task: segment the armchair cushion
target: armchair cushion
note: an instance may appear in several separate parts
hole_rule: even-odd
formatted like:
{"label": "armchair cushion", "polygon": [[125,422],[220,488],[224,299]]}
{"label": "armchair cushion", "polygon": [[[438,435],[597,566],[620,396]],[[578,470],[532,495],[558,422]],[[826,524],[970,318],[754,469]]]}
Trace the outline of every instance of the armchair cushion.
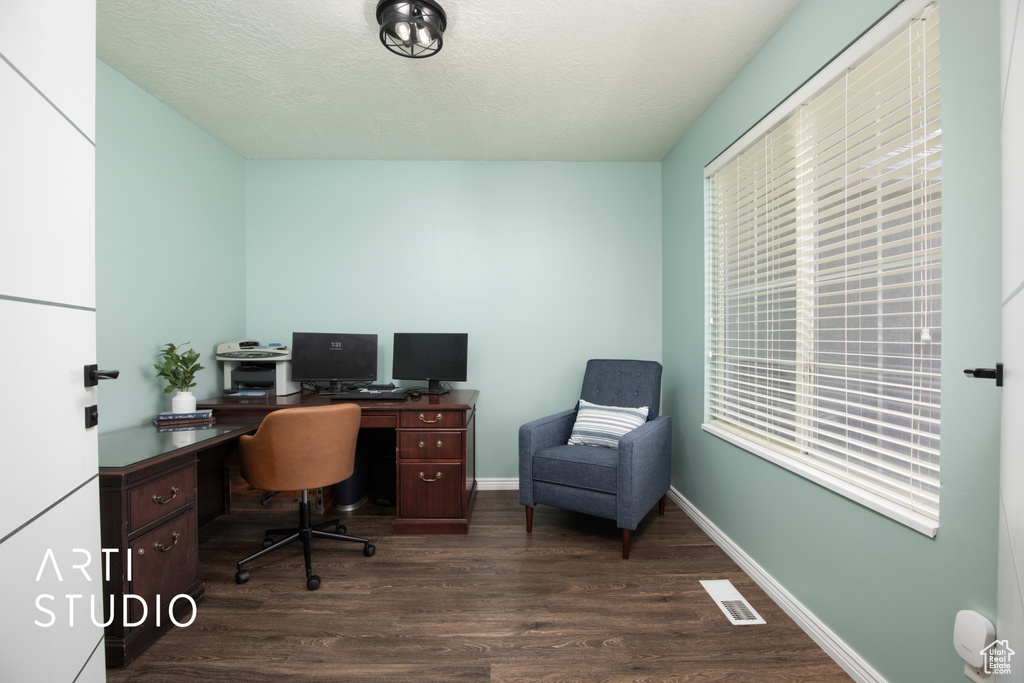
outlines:
{"label": "armchair cushion", "polygon": [[582,445],[617,448],[620,437],[638,427],[646,422],[649,410],[648,406],[637,407],[603,406],[580,399],[578,411],[568,445],[580,446]]}
{"label": "armchair cushion", "polygon": [[619,453],[618,449],[601,447],[583,447],[566,445],[544,449],[533,456],[533,480],[547,483],[580,488],[612,494],[616,494]]}

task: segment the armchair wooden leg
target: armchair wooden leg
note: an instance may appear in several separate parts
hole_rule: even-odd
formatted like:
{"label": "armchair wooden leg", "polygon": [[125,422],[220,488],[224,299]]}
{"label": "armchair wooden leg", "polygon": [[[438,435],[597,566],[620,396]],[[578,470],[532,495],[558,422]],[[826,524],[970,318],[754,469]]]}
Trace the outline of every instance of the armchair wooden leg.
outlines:
{"label": "armchair wooden leg", "polygon": [[526,513],[526,529],[527,533],[532,533],[534,507],[525,507]]}
{"label": "armchair wooden leg", "polygon": [[664,516],[665,512],[666,504],[666,499],[667,495],[663,495],[659,502],[659,516]]}
{"label": "armchair wooden leg", "polygon": [[631,535],[631,530],[626,529],[622,529],[622,538],[623,544],[622,549],[623,559],[629,560],[629,555]]}

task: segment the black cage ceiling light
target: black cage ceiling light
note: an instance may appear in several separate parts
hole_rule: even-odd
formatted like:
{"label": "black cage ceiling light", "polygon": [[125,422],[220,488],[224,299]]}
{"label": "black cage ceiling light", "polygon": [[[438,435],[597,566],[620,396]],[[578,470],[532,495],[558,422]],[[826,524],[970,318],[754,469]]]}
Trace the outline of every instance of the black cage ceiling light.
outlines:
{"label": "black cage ceiling light", "polygon": [[440,5],[432,0],[380,0],[377,5],[376,14],[380,29],[380,39],[383,45],[393,52],[402,56],[412,58],[425,58],[433,55],[440,51],[443,43],[443,33],[446,27],[446,15]]}

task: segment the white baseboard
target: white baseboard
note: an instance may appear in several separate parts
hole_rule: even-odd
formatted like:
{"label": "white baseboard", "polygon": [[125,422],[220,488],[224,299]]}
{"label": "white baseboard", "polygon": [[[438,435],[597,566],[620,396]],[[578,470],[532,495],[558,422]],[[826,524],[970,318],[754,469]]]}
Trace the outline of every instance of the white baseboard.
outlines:
{"label": "white baseboard", "polygon": [[519,480],[517,476],[516,478],[495,478],[477,479],[477,487],[478,491],[518,490],[519,486]]}
{"label": "white baseboard", "polygon": [[668,495],[719,547],[737,563],[752,580],[756,583],[831,657],[855,680],[862,683],[887,683],[884,678],[759,565],[674,488],[670,488]]}

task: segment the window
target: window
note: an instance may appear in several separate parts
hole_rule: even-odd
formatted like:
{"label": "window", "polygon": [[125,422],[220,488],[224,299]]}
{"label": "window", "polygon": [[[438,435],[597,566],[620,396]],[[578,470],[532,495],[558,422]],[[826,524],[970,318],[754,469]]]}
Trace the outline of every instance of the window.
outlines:
{"label": "window", "polygon": [[941,322],[941,144],[938,11],[932,3],[910,0],[899,6],[706,167],[707,339],[705,429],[933,537],[938,527]]}

